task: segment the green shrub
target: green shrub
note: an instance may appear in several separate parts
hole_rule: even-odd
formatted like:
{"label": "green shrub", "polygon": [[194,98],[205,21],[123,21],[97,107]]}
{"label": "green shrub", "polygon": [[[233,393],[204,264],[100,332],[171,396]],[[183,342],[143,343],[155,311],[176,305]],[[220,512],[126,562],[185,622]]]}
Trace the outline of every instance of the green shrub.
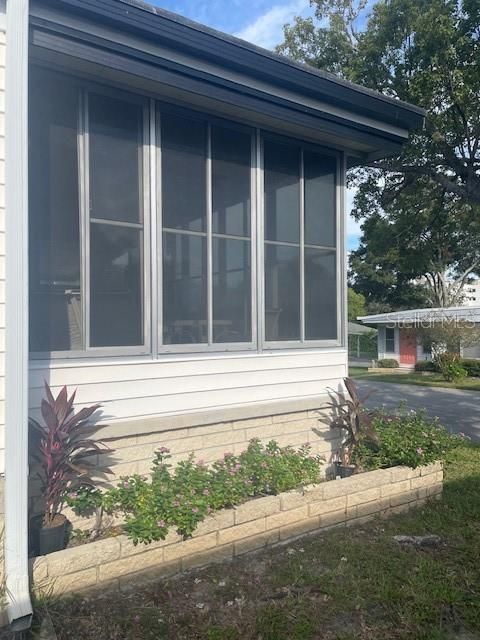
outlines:
{"label": "green shrub", "polygon": [[373,420],[373,426],[379,439],[377,444],[366,441],[358,446],[355,453],[355,462],[361,469],[368,470],[402,465],[414,468],[440,460],[444,460],[448,452],[459,444],[463,440],[462,436],[451,435],[437,421],[427,418],[424,412],[404,411],[395,416],[378,413]]}
{"label": "green shrub", "polygon": [[461,366],[466,370],[468,376],[473,377],[480,377],[480,360],[472,359],[460,359]]}
{"label": "green shrub", "polygon": [[450,352],[445,352],[437,355],[435,358],[435,364],[444,379],[449,382],[454,382],[463,378],[466,377],[467,373],[466,369],[462,365],[461,360],[457,353]]}
{"label": "green shrub", "polygon": [[418,372],[437,372],[438,370],[434,362],[432,361],[425,360],[423,361],[418,361],[415,365],[415,371]]}
{"label": "green shrub", "polygon": [[210,468],[192,455],[173,469],[169,463],[170,451],[163,447],[157,451],[149,478],[138,475],[121,478],[119,485],[102,493],[87,487],[68,496],[67,501],[78,515],[84,515],[85,511],[100,504],[107,513],[122,513],[125,519],[124,531],[136,543],[140,542],[147,543],[165,538],[170,527],[174,527],[182,536],[190,536],[201,521],[209,514],[217,510],[243,503],[253,497],[278,493],[321,481],[320,467],[323,458],[312,454],[310,445],[306,444],[296,450],[291,447],[281,448],[274,440],[263,446],[259,440],[252,440],[246,450],[238,456],[228,452]]}
{"label": "green shrub", "polygon": [[385,359],[381,359],[377,361],[377,366],[380,368],[398,368],[399,366],[399,362],[395,359],[391,359],[387,358]]}
{"label": "green shrub", "polygon": [[[465,375],[472,377],[480,377],[480,360],[461,358],[456,355],[454,359],[465,371]],[[439,372],[440,370],[438,365],[433,361],[418,361],[415,366],[415,370],[418,372],[428,371],[429,372]]]}

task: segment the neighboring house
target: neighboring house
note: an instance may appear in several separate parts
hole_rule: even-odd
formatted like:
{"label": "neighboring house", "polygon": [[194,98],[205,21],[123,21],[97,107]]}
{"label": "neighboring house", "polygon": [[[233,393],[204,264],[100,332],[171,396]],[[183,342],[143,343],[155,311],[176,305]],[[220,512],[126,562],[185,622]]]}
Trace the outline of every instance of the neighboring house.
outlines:
{"label": "neighboring house", "polygon": [[[402,367],[413,368],[417,361],[431,359],[431,352],[423,343],[420,328],[428,328],[432,323],[451,322],[472,323],[472,326],[480,328],[480,305],[442,308],[420,309],[408,310],[365,316],[357,318],[364,324],[378,329],[378,359],[396,359]],[[469,358],[480,358],[480,344],[461,347],[462,356]]]}
{"label": "neighboring house", "polygon": [[[116,475],[147,471],[155,449],[166,442],[177,460],[194,451],[209,462],[228,450],[240,451],[251,437],[276,438],[283,445],[312,441],[314,450],[329,455],[339,443],[317,416],[329,387],[338,387],[347,372],[346,288],[344,188],[346,168],[397,153],[411,130],[423,127],[423,111],[135,0],[36,0],[7,0],[0,42],[4,72],[0,76],[2,118],[2,195],[1,274],[2,318],[5,322],[5,464],[5,558],[11,620],[29,615],[27,555],[27,415],[38,416],[45,379],[57,393],[62,384],[76,389],[79,406],[100,402],[104,410],[96,433],[116,450],[112,465]],[[31,509],[36,509],[36,486],[30,485]]]}

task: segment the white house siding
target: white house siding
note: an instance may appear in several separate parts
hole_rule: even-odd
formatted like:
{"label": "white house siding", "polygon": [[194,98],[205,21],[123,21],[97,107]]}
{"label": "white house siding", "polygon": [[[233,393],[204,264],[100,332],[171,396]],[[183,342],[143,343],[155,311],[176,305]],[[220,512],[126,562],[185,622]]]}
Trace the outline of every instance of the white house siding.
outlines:
{"label": "white house siding", "polygon": [[244,406],[293,399],[325,397],[327,387],[335,387],[347,373],[347,350],[334,350],[307,350],[288,353],[230,354],[211,356],[191,356],[151,360],[73,361],[67,364],[53,363],[49,365],[32,362],[30,366],[30,415],[38,415],[45,379],[56,393],[62,385],[78,389],[77,400],[79,406],[101,403],[103,410],[102,423],[111,424],[120,421],[199,412],[222,408]]}
{"label": "white house siding", "polygon": [[[43,381],[47,379],[56,393],[64,383],[72,390],[77,389],[78,407],[101,402],[103,413],[99,425],[99,435],[114,452],[101,460],[108,465],[115,474],[108,479],[114,483],[123,475],[148,473],[156,448],[169,446],[174,464],[192,454],[208,463],[222,457],[225,450],[239,454],[253,437],[266,442],[274,438],[280,446],[299,446],[307,441],[311,443],[313,452],[324,456],[326,468],[340,447],[340,432],[330,430],[328,412],[324,406],[330,388],[338,389],[347,371],[347,352],[343,350],[316,351],[268,354],[247,354],[187,357],[155,361],[117,361],[75,362],[48,366],[37,363],[30,364],[30,414],[38,416],[43,390]],[[38,482],[33,477],[30,483],[30,499],[31,513],[40,510]],[[88,527],[92,523],[67,512],[75,527]],[[290,401],[296,405],[297,409],[283,409]],[[194,415],[202,416],[196,421]]]}

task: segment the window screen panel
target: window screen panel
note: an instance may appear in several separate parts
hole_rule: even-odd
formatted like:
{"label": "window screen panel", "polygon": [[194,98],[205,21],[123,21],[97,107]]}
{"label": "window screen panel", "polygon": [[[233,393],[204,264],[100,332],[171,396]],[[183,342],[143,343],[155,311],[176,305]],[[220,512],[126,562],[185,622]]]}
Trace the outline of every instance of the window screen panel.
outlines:
{"label": "window screen panel", "polygon": [[207,309],[207,273],[206,238],[202,236],[169,232],[165,232],[163,236],[163,340],[164,344],[192,344],[208,342]]}
{"label": "window screen panel", "polygon": [[300,288],[299,283],[300,251],[298,247],[270,244],[266,244],[265,249],[265,332],[267,341],[300,340]]}
{"label": "window screen panel", "polygon": [[143,301],[142,254],[143,232],[135,229],[92,222],[90,230],[90,343],[92,347],[134,346],[143,344]]}
{"label": "window screen panel", "polygon": [[336,252],[328,250],[305,248],[305,340],[337,340],[337,313]]}
{"label": "window screen panel", "polygon": [[305,150],[304,155],[305,210],[305,244],[333,247],[336,245],[336,158]]}
{"label": "window screen panel", "polygon": [[142,106],[107,96],[90,93],[88,99],[89,157],[90,166],[89,177],[90,217],[101,219],[133,223],[141,223],[143,215],[143,110]]}
{"label": "window screen panel", "polygon": [[266,240],[298,243],[300,238],[300,149],[294,146],[279,143],[269,140],[265,140],[264,144],[265,236]]}
{"label": "window screen panel", "polygon": [[213,126],[211,131],[212,175],[212,185],[213,233],[248,237],[250,233],[251,175],[251,134],[224,127]]}
{"label": "window screen panel", "polygon": [[161,182],[163,217],[163,226],[167,228],[195,231],[206,231],[206,207],[207,203],[206,180],[206,161],[207,127],[205,122],[169,114],[161,114],[162,178]]}
{"label": "window screen panel", "polygon": [[251,272],[250,263],[251,245],[250,241],[224,238],[213,238],[213,342],[220,343],[250,342],[252,338],[251,325]]}
{"label": "window screen panel", "polygon": [[64,351],[79,350],[84,347],[84,331],[82,317],[83,294],[81,287],[78,169],[78,151],[77,138],[79,101],[78,90],[60,75],[33,68],[30,75],[29,152],[29,245],[30,275],[29,280],[30,350],[34,352]]}
{"label": "window screen panel", "polygon": [[88,93],[88,116],[87,120],[89,177],[88,189],[90,222],[88,253],[90,260],[90,291],[88,312],[90,325],[89,347],[126,347],[143,345],[145,340],[144,332],[143,231],[144,181],[143,118],[143,108],[141,104],[101,94]]}

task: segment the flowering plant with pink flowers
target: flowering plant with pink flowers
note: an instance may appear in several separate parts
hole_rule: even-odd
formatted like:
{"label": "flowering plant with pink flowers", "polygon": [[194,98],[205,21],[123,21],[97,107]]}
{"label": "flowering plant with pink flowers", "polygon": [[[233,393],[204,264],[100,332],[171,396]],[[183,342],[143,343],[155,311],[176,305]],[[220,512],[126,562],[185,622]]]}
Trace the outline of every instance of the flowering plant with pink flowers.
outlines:
{"label": "flowering plant with pink flowers", "polygon": [[354,461],[362,470],[370,470],[401,465],[413,468],[444,460],[449,452],[461,443],[465,436],[450,434],[439,423],[437,419],[431,419],[422,411],[410,411],[401,406],[397,415],[387,415],[379,411],[375,413],[372,419],[372,425],[378,437],[378,441],[374,443],[365,439],[355,448]]}
{"label": "flowering plant with pink flowers", "polygon": [[[186,537],[190,536],[202,520],[208,515],[220,509],[237,505],[257,496],[272,494],[321,481],[321,457],[312,453],[311,447],[307,442],[297,450],[291,447],[280,447],[274,440],[263,446],[259,440],[252,440],[246,450],[237,455],[227,451],[222,458],[209,466],[192,455],[172,468],[170,451],[164,446],[156,452],[149,478],[137,475],[121,478],[117,486],[103,493],[88,496],[89,500],[100,498],[103,510],[108,513],[122,514],[125,520],[124,529],[135,544],[139,542],[147,543],[165,538],[170,528]],[[86,497],[79,493],[76,498],[70,498],[69,503],[75,509],[84,505]]]}

